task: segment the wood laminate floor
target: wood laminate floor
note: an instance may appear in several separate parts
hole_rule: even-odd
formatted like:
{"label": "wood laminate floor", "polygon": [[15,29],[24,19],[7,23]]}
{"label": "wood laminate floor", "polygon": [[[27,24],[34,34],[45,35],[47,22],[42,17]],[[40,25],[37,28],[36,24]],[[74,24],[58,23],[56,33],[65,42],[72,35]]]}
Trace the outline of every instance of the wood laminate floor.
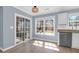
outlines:
{"label": "wood laminate floor", "polygon": [[61,47],[56,44],[57,43],[47,42],[43,41],[31,40],[32,41],[25,42],[15,47],[8,50],[2,53],[79,53],[79,49],[74,49],[65,47]]}

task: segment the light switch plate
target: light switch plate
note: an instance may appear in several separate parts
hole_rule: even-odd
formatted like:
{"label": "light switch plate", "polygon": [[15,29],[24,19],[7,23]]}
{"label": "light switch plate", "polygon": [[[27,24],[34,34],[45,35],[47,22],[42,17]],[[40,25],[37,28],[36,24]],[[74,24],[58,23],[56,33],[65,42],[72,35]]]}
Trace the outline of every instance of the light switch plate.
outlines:
{"label": "light switch plate", "polygon": [[10,29],[13,29],[13,26],[10,26]]}

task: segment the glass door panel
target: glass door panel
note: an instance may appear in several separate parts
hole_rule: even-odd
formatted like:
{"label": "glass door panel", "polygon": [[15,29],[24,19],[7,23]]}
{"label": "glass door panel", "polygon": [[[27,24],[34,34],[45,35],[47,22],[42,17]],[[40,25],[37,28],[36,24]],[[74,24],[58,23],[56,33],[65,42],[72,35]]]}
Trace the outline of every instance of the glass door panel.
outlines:
{"label": "glass door panel", "polygon": [[[26,41],[28,39],[30,39],[29,33],[30,31],[30,20],[25,19],[25,25],[24,30],[25,28],[25,35],[26,33],[25,37]],[[29,37],[28,38],[28,36],[29,36]]]}
{"label": "glass door panel", "polygon": [[18,43],[22,41],[23,41],[23,19],[19,17],[16,17],[16,43]]}
{"label": "glass door panel", "polygon": [[16,43],[19,42],[29,39],[30,39],[30,20],[24,19],[26,18],[16,17]]}

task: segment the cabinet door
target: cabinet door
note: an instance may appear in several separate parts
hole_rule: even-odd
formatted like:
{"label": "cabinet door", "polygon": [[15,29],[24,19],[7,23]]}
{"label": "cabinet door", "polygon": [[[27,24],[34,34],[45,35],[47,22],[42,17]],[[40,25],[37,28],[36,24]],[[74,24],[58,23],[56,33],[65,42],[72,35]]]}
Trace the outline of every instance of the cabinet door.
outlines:
{"label": "cabinet door", "polygon": [[68,35],[67,39],[67,43],[68,47],[71,47],[72,45],[72,33],[70,33],[72,32],[68,33],[67,37]]}
{"label": "cabinet door", "polygon": [[71,47],[72,39],[72,33],[61,32],[60,35],[60,39],[59,43],[60,41],[60,46],[62,46]]}
{"label": "cabinet door", "polygon": [[73,33],[72,36],[72,48],[78,48],[79,50],[79,33]]}
{"label": "cabinet door", "polygon": [[58,14],[58,27],[62,27],[63,26],[64,27],[68,25],[68,16],[67,15],[69,14],[65,13],[60,13],[62,14]]}

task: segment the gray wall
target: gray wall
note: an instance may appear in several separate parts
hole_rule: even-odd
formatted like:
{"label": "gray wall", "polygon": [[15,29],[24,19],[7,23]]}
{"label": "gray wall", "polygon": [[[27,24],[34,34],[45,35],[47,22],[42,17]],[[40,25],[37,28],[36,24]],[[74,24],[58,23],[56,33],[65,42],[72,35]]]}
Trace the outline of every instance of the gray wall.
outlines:
{"label": "gray wall", "polygon": [[[24,12],[22,12],[22,11],[10,6],[4,6],[3,9],[3,48],[7,48],[14,45],[15,43],[15,30],[14,32],[15,27],[15,13],[17,13],[24,16],[28,17],[32,17],[31,16]],[[14,28],[12,29],[9,27],[13,26]]]}
{"label": "gray wall", "polygon": [[3,9],[0,5],[0,48],[3,48],[3,15],[2,17],[3,13]]}
{"label": "gray wall", "polygon": [[[37,39],[50,41],[55,42],[57,42],[58,38],[58,34],[57,29],[58,20],[57,17],[58,19],[57,15],[53,14],[55,15],[51,14],[49,15],[45,15],[37,17],[33,17],[32,22],[32,33],[33,39]],[[41,35],[35,34],[35,18],[40,18],[46,16],[44,17],[49,16],[55,16],[55,36],[53,36],[51,35],[52,36],[46,35]]]}

